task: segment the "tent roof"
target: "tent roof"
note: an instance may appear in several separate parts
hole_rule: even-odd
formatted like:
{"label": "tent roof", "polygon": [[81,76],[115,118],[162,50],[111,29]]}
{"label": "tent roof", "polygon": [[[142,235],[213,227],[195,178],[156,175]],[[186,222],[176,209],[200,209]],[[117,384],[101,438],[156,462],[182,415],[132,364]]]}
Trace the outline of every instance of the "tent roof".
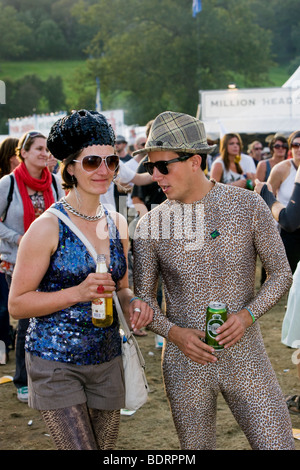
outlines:
{"label": "tent roof", "polygon": [[285,87],[294,88],[300,88],[300,65],[296,70],[291,76],[282,86],[282,87],[287,88]]}
{"label": "tent roof", "polygon": [[300,129],[300,65],[290,78],[281,87],[265,88],[256,88],[227,90],[205,90],[199,92],[200,98],[200,104],[201,118],[204,122],[207,133],[215,138],[226,133],[233,132],[244,134],[266,134],[279,132],[288,134],[295,130]]}

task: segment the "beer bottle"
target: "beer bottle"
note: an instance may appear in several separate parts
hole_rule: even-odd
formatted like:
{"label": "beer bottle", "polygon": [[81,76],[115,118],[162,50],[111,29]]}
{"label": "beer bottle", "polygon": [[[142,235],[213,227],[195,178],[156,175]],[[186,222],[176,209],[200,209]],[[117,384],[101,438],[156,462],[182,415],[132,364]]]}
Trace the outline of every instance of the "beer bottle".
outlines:
{"label": "beer bottle", "polygon": [[254,188],[254,186],[251,179],[247,179],[246,184],[246,188],[250,190],[253,190]]}
{"label": "beer bottle", "polygon": [[[110,326],[113,322],[113,298],[98,298],[92,301],[92,321],[93,325],[97,327],[104,328]],[[106,258],[104,254],[97,255],[97,259],[96,272],[99,273],[107,273]]]}

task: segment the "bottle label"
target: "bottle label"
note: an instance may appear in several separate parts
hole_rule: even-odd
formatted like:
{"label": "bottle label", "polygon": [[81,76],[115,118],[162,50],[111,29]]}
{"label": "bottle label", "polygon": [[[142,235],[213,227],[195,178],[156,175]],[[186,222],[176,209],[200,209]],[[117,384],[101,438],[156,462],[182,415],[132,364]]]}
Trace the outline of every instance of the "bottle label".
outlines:
{"label": "bottle label", "polygon": [[92,317],[96,319],[105,319],[106,317],[105,299],[97,298],[99,299],[95,299],[92,303]]}

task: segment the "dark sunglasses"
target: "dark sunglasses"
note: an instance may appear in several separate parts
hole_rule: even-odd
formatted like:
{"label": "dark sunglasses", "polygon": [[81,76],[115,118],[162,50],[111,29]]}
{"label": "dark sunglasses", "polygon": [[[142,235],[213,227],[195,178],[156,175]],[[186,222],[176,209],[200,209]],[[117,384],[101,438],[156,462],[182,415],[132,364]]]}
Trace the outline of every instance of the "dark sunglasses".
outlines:
{"label": "dark sunglasses", "polygon": [[300,143],[296,142],[295,142],[291,144],[291,147],[297,149],[300,147]]}
{"label": "dark sunglasses", "polygon": [[259,150],[263,150],[263,147],[254,147],[254,150],[258,151]]}
{"label": "dark sunglasses", "polygon": [[279,148],[287,149],[288,147],[288,145],[286,144],[275,144],[274,147],[276,149],[281,149]]}
{"label": "dark sunglasses", "polygon": [[82,169],[87,172],[92,172],[98,169],[102,163],[103,160],[105,164],[107,169],[107,170],[111,172],[115,172],[118,168],[119,164],[119,157],[114,154],[103,157],[102,156],[92,155],[86,156],[81,160],[73,160],[73,162],[81,163]]}
{"label": "dark sunglasses", "polygon": [[168,170],[168,166],[170,163],[181,162],[185,161],[194,155],[193,154],[189,155],[179,156],[178,158],[172,159],[168,161],[158,161],[154,163],[148,161],[144,163],[144,166],[146,170],[151,176],[153,175],[154,167],[157,168],[160,173],[164,175],[167,175],[169,171]]}

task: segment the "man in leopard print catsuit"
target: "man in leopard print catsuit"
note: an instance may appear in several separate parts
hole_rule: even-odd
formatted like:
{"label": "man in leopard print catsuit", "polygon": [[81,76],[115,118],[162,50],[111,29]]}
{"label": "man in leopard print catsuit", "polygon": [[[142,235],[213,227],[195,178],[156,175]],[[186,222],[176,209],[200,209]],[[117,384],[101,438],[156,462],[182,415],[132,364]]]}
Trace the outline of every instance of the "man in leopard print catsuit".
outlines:
{"label": "man in leopard print catsuit", "polygon": [[[286,404],[264,346],[258,319],[274,306],[291,285],[292,279],[284,248],[270,211],[260,196],[248,190],[209,181],[203,171],[207,153],[213,149],[207,145],[203,122],[182,113],[164,112],[154,120],[145,148],[139,152],[148,153],[148,170],[164,191],[168,199],[144,216],[140,221],[135,234],[134,247],[134,273],[135,293],[151,306],[155,313],[149,329],[165,337],[163,356],[163,369],[165,388],[182,449],[214,449],[216,445],[216,402],[218,391],[222,394],[253,449],[294,449],[291,423]],[[212,301],[226,302],[228,310],[228,319],[219,330],[217,339],[225,346],[223,351],[217,353],[203,341],[207,306]],[[256,256],[258,255],[267,273],[267,278],[259,292],[255,293]],[[158,275],[162,275],[166,304],[166,316],[159,308],[156,297]]]}

